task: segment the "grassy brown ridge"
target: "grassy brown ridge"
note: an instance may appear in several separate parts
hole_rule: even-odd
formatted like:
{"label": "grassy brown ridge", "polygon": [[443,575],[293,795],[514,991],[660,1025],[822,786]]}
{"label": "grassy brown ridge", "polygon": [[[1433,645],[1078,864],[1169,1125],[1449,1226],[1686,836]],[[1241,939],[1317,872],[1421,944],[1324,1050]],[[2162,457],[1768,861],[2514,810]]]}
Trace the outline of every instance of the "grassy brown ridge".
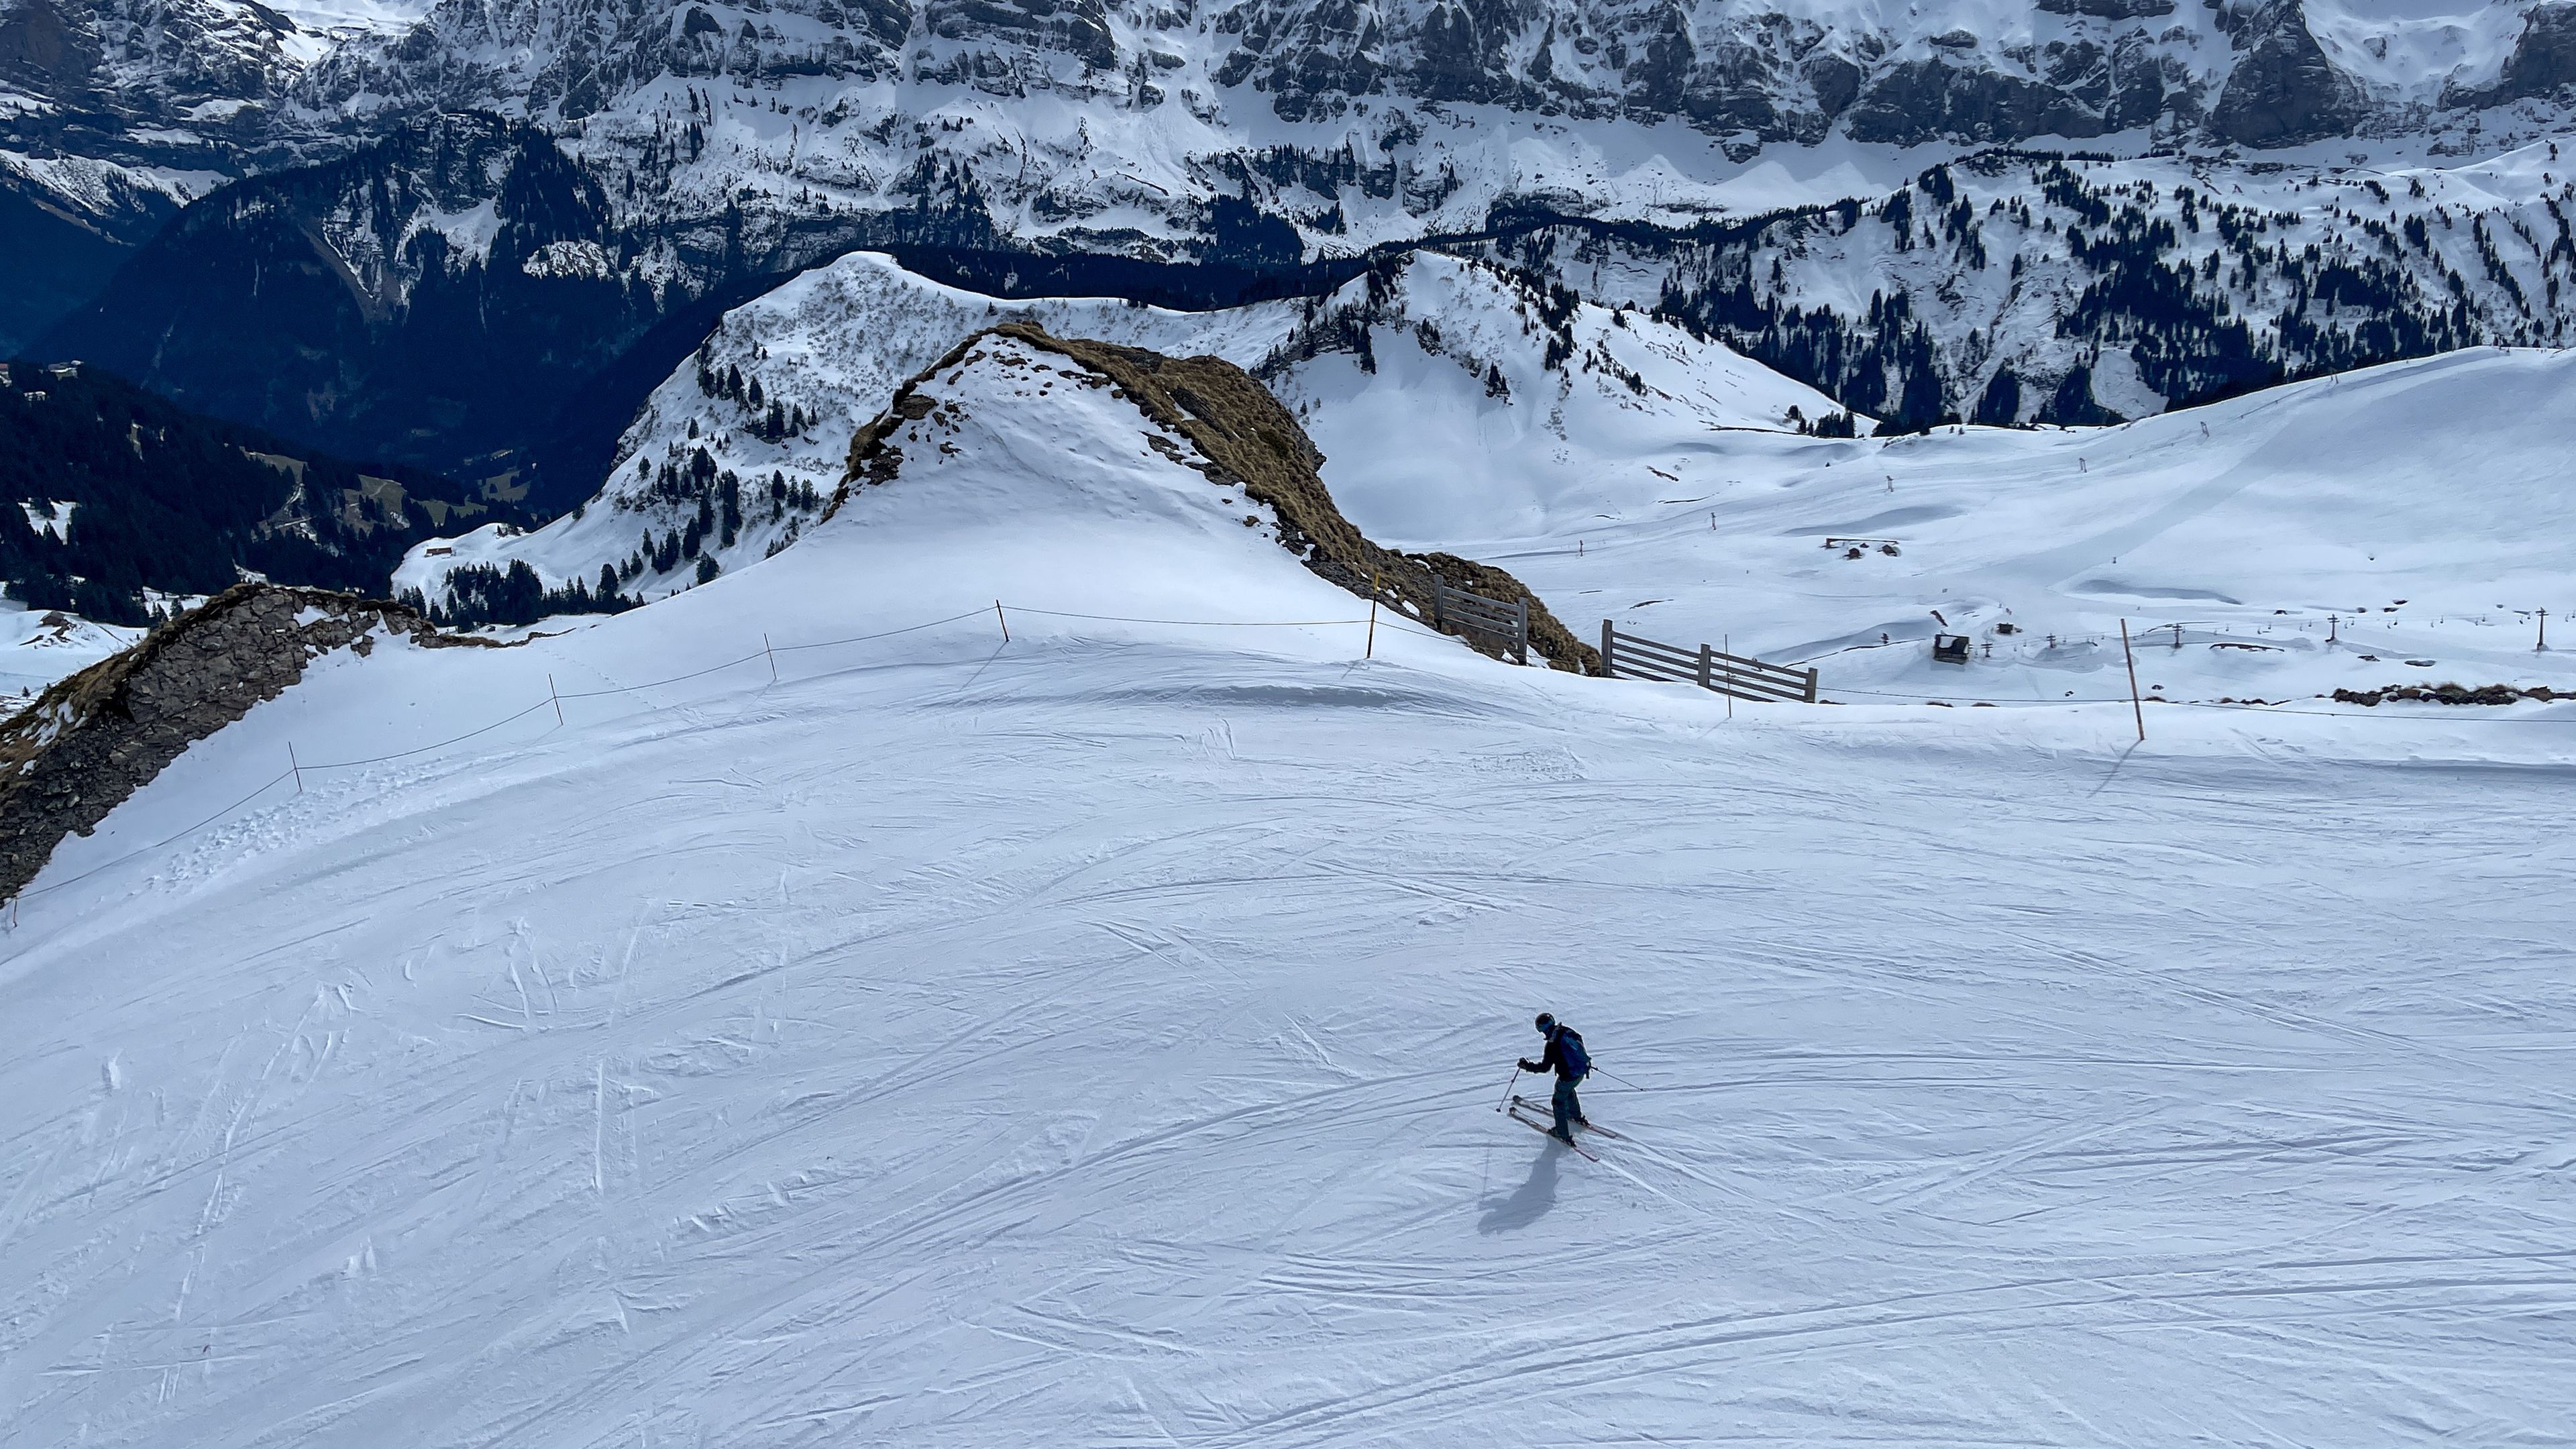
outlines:
{"label": "grassy brown ridge", "polygon": [[[1446,553],[1405,554],[1370,541],[1341,514],[1319,472],[1324,460],[1291,412],[1245,370],[1214,356],[1180,358],[1096,341],[1058,338],[1031,324],[1013,321],[973,333],[897,390],[888,407],[854,436],[845,475],[826,517],[846,503],[852,488],[893,478],[901,455],[884,441],[905,422],[926,415],[932,403],[918,391],[924,382],[966,360],[978,344],[997,333],[1073,361],[1096,373],[1158,424],[1191,440],[1205,462],[1196,465],[1215,485],[1240,488],[1279,517],[1281,542],[1323,578],[1366,598],[1371,578],[1378,580],[1379,596],[1428,626],[1433,612],[1430,580],[1435,574],[1447,587],[1529,604],[1531,645],[1553,668],[1597,675],[1598,653],[1570,632],[1524,584],[1502,569]],[[1499,656],[1499,648],[1481,636],[1457,635],[1478,651]]]}

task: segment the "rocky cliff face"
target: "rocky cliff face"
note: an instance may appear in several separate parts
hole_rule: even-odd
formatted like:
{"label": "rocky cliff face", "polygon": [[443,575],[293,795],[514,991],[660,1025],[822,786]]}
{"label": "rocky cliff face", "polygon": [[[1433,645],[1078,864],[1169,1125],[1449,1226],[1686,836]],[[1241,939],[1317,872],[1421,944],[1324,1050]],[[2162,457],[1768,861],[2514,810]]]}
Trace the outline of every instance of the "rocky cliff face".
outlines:
{"label": "rocky cliff face", "polygon": [[65,835],[87,834],[117,805],[154,778],[186,749],[298,681],[312,658],[344,648],[363,656],[387,637],[433,646],[471,642],[440,635],[415,613],[399,606],[316,590],[245,584],[155,630],[136,646],[48,688],[32,705],[0,725],[0,898],[13,898],[39,873]]}
{"label": "rocky cliff face", "polygon": [[[614,225],[598,180],[534,128],[476,115],[408,124],[365,152],[232,186],[185,212],[116,276],[97,302],[58,323],[36,349],[50,356],[81,357],[196,409],[334,449],[447,469],[465,468],[539,429],[568,394],[660,316],[672,268],[667,253],[640,253]],[[524,487],[505,460],[478,470],[504,498]]]}
{"label": "rocky cliff face", "polygon": [[[429,106],[491,108],[536,119],[579,120],[666,104],[672,80],[700,80],[815,104],[809,139],[834,152],[826,132],[838,123],[910,125],[948,99],[919,89],[946,87],[1011,98],[1047,91],[1100,112],[1153,111],[1175,101],[1194,123],[1242,133],[1257,110],[1290,122],[1334,121],[1393,106],[1492,106],[1537,119],[1685,125],[1736,148],[1818,141],[1837,131],[1863,141],[1993,143],[2151,128],[2175,137],[2268,147],[2348,133],[2369,123],[2421,128],[2424,111],[2540,94],[2558,85],[2559,8],[2470,7],[2441,28],[2442,46],[2411,48],[2403,30],[2329,0],[2034,0],[1964,12],[1860,13],[1793,0],[1376,0],[1236,0],[1235,4],[1113,5],[1101,0],[894,0],[613,3],[602,0],[446,0],[411,34],[344,47],[302,77],[299,101],[316,115]],[[885,80],[915,89],[865,92]]]}
{"label": "rocky cliff face", "polygon": [[[1421,234],[1509,194],[1557,188],[1596,210],[1635,209],[1614,178],[1525,174],[1504,152],[1518,140],[1582,149],[1599,128],[1679,127],[1683,208],[1696,148],[1740,162],[1768,147],[1826,141],[1968,146],[2145,133],[2170,143],[2268,148],[2363,134],[2413,134],[2463,125],[2482,108],[2555,97],[2576,77],[2576,5],[2471,6],[2439,23],[2394,24],[2335,0],[2039,0],[1899,16],[1786,0],[1255,0],[1174,5],[1077,0],[442,0],[416,26],[321,36],[250,0],[120,0],[74,9],[54,0],[0,1],[0,153],[77,155],[133,167],[193,167],[193,184],[341,153],[408,119],[482,111],[546,129],[641,221],[686,227],[733,226],[750,249],[856,214],[946,208],[989,212],[998,236],[1133,254],[1179,255],[1214,232],[1218,197],[1246,197],[1302,227],[1308,241]],[[1318,203],[1264,194],[1322,184]],[[1046,108],[986,106],[1045,95]]]}
{"label": "rocky cliff face", "polygon": [[11,149],[49,148],[138,165],[169,165],[219,170],[260,139],[268,114],[301,68],[290,48],[302,33],[291,19],[262,5],[233,0],[16,0],[0,10],[0,85],[16,104],[0,108],[0,134]]}

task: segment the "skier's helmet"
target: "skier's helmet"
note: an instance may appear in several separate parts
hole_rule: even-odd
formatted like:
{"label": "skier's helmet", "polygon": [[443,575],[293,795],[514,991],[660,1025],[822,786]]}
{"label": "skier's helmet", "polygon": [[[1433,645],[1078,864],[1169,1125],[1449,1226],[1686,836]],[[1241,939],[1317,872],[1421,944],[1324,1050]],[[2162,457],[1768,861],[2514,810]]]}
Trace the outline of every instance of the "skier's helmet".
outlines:
{"label": "skier's helmet", "polygon": [[1535,1024],[1536,1029],[1542,1033],[1550,1032],[1556,1024],[1555,1019],[1551,1013],[1543,1012],[1536,1017]]}

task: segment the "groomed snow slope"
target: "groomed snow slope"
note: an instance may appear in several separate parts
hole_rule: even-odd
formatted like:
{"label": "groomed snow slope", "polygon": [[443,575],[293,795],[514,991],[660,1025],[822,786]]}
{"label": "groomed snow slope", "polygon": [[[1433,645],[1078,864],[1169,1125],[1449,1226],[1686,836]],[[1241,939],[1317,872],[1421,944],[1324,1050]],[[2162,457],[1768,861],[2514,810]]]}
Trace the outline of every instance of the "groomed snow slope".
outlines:
{"label": "groomed snow slope", "polygon": [[[1817,663],[1829,696],[2030,702],[2127,697],[2119,621],[2139,638],[2140,686],[2176,699],[2307,700],[2335,689],[2442,683],[2576,685],[2576,653],[2536,652],[2538,611],[2576,612],[2576,501],[2565,485],[2565,418],[2576,403],[2576,353],[2481,348],[2297,385],[2104,430],[1947,429],[1916,437],[1840,441],[1730,432],[1596,473],[1591,488],[1555,499],[1535,528],[1519,495],[1467,467],[1391,494],[1326,468],[1346,515],[1387,543],[1412,549],[1433,543],[1510,568],[1580,633],[1606,617],[1650,638]],[[1973,636],[1977,651],[1967,669],[1931,663],[1928,638],[1942,630]]]}
{"label": "groomed snow slope", "polygon": [[[2126,711],[1737,710],[1692,691],[1508,669],[1431,638],[1344,626],[1225,629],[1063,618],[1348,619],[1352,601],[1302,571],[1092,388],[982,367],[944,392],[944,442],[783,555],[652,607],[510,651],[381,649],[333,663],[199,747],[56,860],[5,942],[0,992],[0,1402],[13,1442],[115,1445],[1762,1443],[2053,1444],[2553,1442],[2576,1434],[2566,1352],[2576,1337],[2576,999],[2560,948],[2576,715],[2315,718],[2179,710],[2131,749]],[[1588,1093],[1604,1161],[1571,1156],[1493,1110],[1540,1005],[1583,1028],[1606,1074]],[[535,704],[475,739],[306,777],[170,848],[83,875],[215,811],[282,767],[415,750]],[[604,695],[758,652],[982,610],[940,625]]]}

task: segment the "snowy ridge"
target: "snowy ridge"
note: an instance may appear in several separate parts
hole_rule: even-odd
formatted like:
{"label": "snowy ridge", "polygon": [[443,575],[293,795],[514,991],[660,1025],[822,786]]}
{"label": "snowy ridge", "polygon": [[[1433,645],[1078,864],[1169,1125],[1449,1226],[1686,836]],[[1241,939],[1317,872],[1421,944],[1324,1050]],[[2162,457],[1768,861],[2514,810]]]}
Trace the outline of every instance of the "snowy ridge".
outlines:
{"label": "snowy ridge", "polygon": [[[843,476],[851,434],[881,411],[896,386],[973,331],[1007,318],[1030,321],[1050,332],[1183,355],[1216,355],[1251,370],[1297,413],[1326,456],[1325,483],[1390,499],[1416,487],[1423,471],[1473,466],[1532,496],[1574,488],[1592,471],[1725,428],[1786,429],[1833,412],[1831,401],[1665,323],[1576,302],[1491,267],[1427,254],[1324,298],[1190,314],[1107,299],[997,300],[928,282],[877,254],[857,254],[811,273],[726,316],[700,354],[661,383],[623,439],[609,480],[580,512],[524,537],[491,529],[413,549],[396,584],[437,600],[442,576],[457,566],[525,561],[553,588],[615,568],[628,597],[655,598],[696,580],[701,556],[731,569],[772,552],[809,521]],[[690,543],[665,566],[628,572],[628,561],[652,558],[643,534]],[[722,524],[726,475],[733,477],[743,523],[728,537]]]}

